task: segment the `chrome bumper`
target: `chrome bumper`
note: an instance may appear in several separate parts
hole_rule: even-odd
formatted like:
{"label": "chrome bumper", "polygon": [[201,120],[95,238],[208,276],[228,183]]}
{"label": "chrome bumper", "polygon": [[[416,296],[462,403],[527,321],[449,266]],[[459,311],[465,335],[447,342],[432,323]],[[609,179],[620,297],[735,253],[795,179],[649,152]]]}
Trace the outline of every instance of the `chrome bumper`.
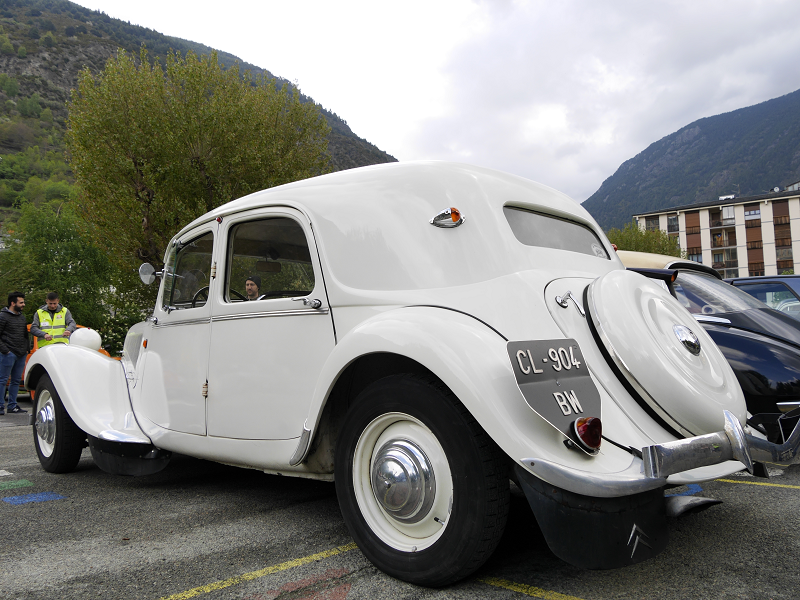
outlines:
{"label": "chrome bumper", "polygon": [[522,466],[544,481],[575,493],[598,497],[616,497],[636,494],[664,486],[668,476],[700,467],[710,466],[737,459],[752,474],[755,462],[789,464],[800,462],[800,422],[783,444],[775,444],[745,433],[736,417],[728,411],[724,411],[725,421],[724,429],[718,432],[646,447],[642,449],[642,459],[634,458],[627,468],[617,473],[596,473],[564,466],[545,459],[525,458],[520,461]]}

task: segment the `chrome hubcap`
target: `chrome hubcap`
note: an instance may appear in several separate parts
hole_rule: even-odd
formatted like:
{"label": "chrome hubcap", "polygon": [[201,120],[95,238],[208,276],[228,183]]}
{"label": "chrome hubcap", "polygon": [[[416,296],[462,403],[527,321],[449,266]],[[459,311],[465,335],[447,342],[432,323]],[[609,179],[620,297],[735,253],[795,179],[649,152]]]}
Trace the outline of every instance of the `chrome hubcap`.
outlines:
{"label": "chrome hubcap", "polygon": [[371,487],[376,499],[382,508],[393,518],[406,523],[414,523],[420,521],[429,513],[435,498],[435,477],[433,467],[424,452],[411,441],[400,439],[394,439],[385,443],[375,454],[371,471]]}
{"label": "chrome hubcap", "polygon": [[48,403],[38,411],[36,416],[35,425],[38,436],[48,444],[52,444],[55,437],[55,419],[52,405]]}
{"label": "chrome hubcap", "polygon": [[677,338],[681,343],[691,354],[696,356],[700,354],[701,348],[699,340],[692,330],[683,325],[674,325],[673,330]]}

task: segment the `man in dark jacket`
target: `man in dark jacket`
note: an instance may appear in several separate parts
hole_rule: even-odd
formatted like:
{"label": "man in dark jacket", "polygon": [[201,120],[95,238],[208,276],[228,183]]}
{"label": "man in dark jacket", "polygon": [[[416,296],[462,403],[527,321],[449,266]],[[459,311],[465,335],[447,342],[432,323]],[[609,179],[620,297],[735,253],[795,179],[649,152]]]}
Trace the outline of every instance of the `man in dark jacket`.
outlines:
{"label": "man in dark jacket", "polygon": [[28,335],[26,318],[22,311],[25,305],[24,293],[18,292],[11,292],[8,297],[8,306],[0,311],[0,415],[5,414],[4,407],[4,401],[7,385],[9,390],[8,409],[8,414],[27,413],[17,405],[17,396],[21,377],[25,366],[28,349]]}

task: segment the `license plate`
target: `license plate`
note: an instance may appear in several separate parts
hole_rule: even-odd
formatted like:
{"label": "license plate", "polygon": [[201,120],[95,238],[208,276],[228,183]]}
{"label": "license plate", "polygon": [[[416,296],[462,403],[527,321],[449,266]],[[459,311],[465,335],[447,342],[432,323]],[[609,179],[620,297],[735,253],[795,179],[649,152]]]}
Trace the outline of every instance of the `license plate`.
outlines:
{"label": "license plate", "polygon": [[573,339],[558,339],[515,342],[508,342],[507,349],[518,385],[526,401],[531,408],[551,424],[566,434],[570,434],[572,422],[581,417],[601,417],[601,401],[600,396],[591,378],[578,343]]}

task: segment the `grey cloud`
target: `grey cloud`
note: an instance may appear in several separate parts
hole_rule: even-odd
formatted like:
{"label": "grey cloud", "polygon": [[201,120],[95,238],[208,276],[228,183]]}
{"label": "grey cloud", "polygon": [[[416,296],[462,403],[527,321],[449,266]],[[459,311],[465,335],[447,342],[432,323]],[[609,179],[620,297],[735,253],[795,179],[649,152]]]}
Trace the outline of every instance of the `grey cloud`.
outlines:
{"label": "grey cloud", "polygon": [[447,83],[447,114],[419,124],[409,149],[414,156],[466,161],[511,171],[560,189],[578,200],[586,199],[623,162],[662,137],[699,118],[733,110],[800,89],[800,37],[796,32],[800,16],[800,2],[757,3],[729,1],[704,3],[675,2],[655,3],[629,2],[595,3],[569,2],[525,4],[480,4],[485,31],[454,50],[442,75]]}

